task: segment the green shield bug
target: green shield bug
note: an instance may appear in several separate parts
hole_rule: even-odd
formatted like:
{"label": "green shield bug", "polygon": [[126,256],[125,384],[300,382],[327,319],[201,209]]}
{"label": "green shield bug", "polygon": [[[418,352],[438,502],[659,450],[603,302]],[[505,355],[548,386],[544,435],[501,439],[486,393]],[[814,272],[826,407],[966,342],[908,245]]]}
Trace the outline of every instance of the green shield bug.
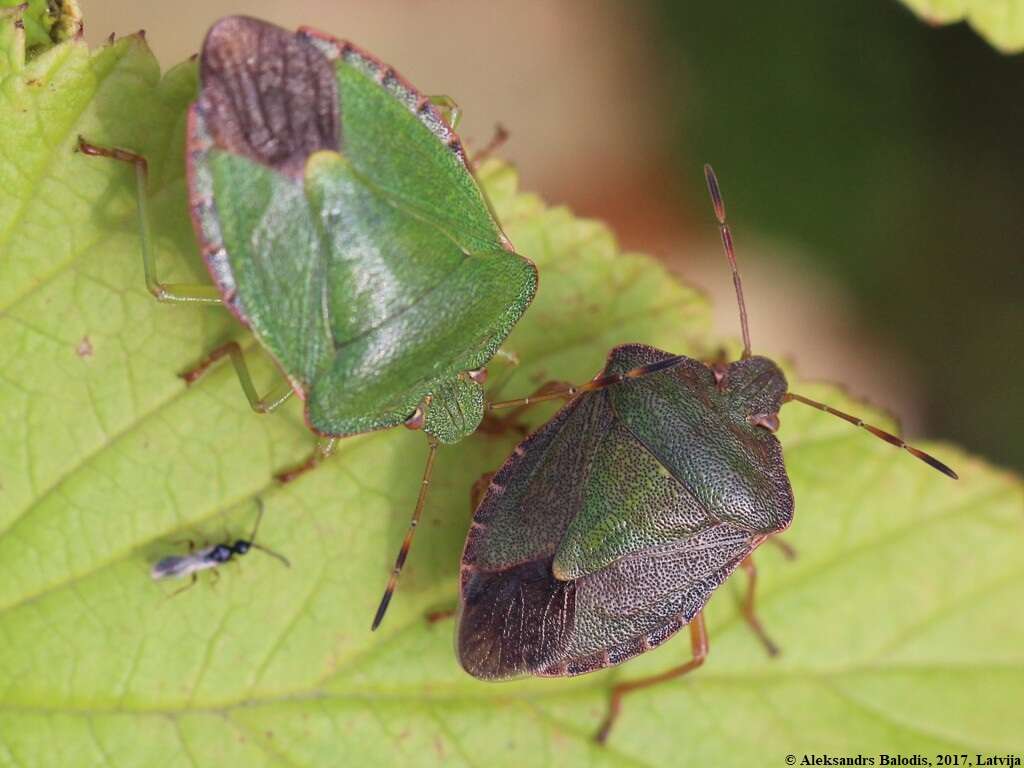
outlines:
{"label": "green shield bug", "polygon": [[658,675],[616,685],[596,739],[605,741],[626,693],[688,673],[703,662],[709,645],[701,612],[712,594],[739,565],[751,573],[742,612],[772,653],[773,649],[754,614],[752,551],[791,524],[794,500],[777,437],[779,409],[788,401],[800,402],[836,415],[907,451],[953,479],[953,470],[897,437],[828,406],[790,392],[782,371],[766,357],[752,356],[741,284],[720,191],[712,169],[705,165],[706,178],[735,284],[745,348],[740,361],[707,363],[634,343],[613,349],[603,370],[588,383],[490,407],[516,406],[567,395],[572,398],[551,421],[520,443],[482,492],[465,545],[461,567],[457,651],[461,665],[478,679],[497,680],[523,675],[575,676],[617,664],[660,645],[684,626],[689,626],[693,659]]}
{"label": "green shield bug", "polygon": [[248,328],[281,369],[287,381],[263,398],[256,391],[237,342],[218,348],[184,378],[191,383],[217,360],[229,355],[254,411],[272,411],[294,393],[303,400],[306,424],[324,440],[300,472],[330,453],[337,438],[403,425],[426,432],[430,451],[413,519],[373,626],[381,621],[422,509],[438,444],[456,442],[476,430],[484,415],[484,368],[531,302],[538,282],[534,264],[513,251],[475,179],[462,144],[437,106],[446,104],[454,124],[457,107],[444,97],[424,97],[395,71],[353,45],[303,27],[294,33],[255,19],[237,16],[220,19],[208,32],[199,59],[200,90],[188,113],[186,156],[190,213],[213,286],[162,284],[157,278],[146,213],[146,160],[137,154],[78,141],[81,152],[133,163],[136,169],[144,273],[148,289],[160,301],[223,304]]}

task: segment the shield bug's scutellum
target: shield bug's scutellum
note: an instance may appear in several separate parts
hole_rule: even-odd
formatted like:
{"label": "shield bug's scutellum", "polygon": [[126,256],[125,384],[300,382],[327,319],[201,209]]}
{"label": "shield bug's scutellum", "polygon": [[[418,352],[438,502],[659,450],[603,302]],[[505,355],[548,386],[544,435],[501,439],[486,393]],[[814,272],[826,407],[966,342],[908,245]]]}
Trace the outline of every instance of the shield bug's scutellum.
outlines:
{"label": "shield bug's scutellum", "polygon": [[262,500],[257,499],[258,508],[256,520],[251,534],[248,539],[237,539],[233,543],[229,542],[206,546],[198,550],[194,549],[194,543],[190,542],[190,552],[185,555],[175,555],[164,557],[154,564],[151,570],[151,577],[155,580],[161,580],[191,576],[189,583],[174,592],[172,596],[184,591],[195,584],[200,571],[213,569],[211,573],[218,573],[215,569],[237,557],[245,555],[252,549],[257,549],[277,559],[289,568],[291,564],[286,557],[260,544],[255,541],[264,511]]}
{"label": "shield bug's scutellum", "polygon": [[660,674],[615,685],[597,739],[605,741],[627,693],[683,675],[701,665],[709,647],[702,611],[710,596],[741,565],[751,575],[741,611],[771,653],[773,649],[754,612],[752,551],[792,521],[793,497],[776,432],[780,406],[793,400],[837,416],[905,450],[951,478],[957,477],[949,467],[898,437],[826,405],[789,391],[784,374],[772,360],[752,355],[742,288],[719,186],[709,165],[704,171],[736,289],[744,348],[739,361],[707,363],[634,343],[613,348],[601,373],[584,385],[550,389],[532,398],[495,403],[491,408],[512,407],[560,397],[572,398],[549,422],[522,442],[489,482],[476,509],[462,557],[457,651],[462,667],[478,678],[494,680],[524,675],[573,676],[613,666],[658,646],[688,625],[693,659]]}

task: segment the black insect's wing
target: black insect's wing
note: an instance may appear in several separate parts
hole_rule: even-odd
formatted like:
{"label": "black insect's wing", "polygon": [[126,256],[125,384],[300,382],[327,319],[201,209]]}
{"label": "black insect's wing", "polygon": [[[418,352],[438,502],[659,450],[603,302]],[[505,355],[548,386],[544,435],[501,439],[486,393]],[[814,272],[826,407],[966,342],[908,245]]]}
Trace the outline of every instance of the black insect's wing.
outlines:
{"label": "black insect's wing", "polygon": [[205,555],[206,550],[186,555],[176,555],[163,558],[154,564],[151,570],[151,577],[156,580],[181,577],[200,570],[210,567],[206,560]]}
{"label": "black insect's wing", "polygon": [[459,658],[464,668],[476,677],[498,679],[528,673],[560,656],[574,628],[575,583],[554,579],[551,566],[554,554],[582,501],[585,477],[594,446],[611,426],[611,413],[606,400],[599,395],[579,398],[561,410],[554,419],[519,445],[496,475],[476,511],[463,554],[461,576],[461,605],[457,641]]}
{"label": "black insect's wing", "polygon": [[304,37],[262,21],[242,16],[221,18],[208,32],[200,57],[201,89],[197,109],[216,145],[293,176],[301,176],[307,157],[317,150],[338,150],[340,138],[340,110],[334,69],[321,52]]}

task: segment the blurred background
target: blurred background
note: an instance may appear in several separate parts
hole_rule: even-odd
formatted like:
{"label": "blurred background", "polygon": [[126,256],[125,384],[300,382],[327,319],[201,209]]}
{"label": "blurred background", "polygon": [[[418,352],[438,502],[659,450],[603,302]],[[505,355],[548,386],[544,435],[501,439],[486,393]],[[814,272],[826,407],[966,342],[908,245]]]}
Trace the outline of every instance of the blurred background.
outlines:
{"label": "blurred background", "polygon": [[771,4],[755,0],[718,4],[664,0],[618,3],[596,0],[502,0],[485,3],[449,0],[292,0],[180,0],[172,4],[116,0],[81,0],[90,43],[143,29],[162,64],[169,67],[197,51],[206,28],[221,15],[246,12],[290,27],[307,24],[351,40],[394,66],[424,92],[451,94],[465,110],[461,133],[471,148],[485,145],[498,122],[511,133],[500,154],[520,168],[523,188],[611,225],[625,248],[652,253],[714,298],[717,332],[738,336],[737,313],[700,167],[712,161],[720,177],[743,272],[755,351],[789,359],[802,376],[831,380],[899,416],[908,436],[953,440],[1005,466],[1024,469],[1024,170],[1024,56],[1002,56],[965,25],[929,28],[895,0],[801,0]]}

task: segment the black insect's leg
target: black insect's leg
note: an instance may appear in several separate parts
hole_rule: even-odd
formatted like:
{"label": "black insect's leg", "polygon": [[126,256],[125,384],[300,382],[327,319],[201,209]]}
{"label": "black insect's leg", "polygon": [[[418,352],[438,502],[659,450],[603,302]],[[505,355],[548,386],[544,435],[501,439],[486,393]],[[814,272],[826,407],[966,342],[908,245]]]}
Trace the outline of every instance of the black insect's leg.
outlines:
{"label": "black insect's leg", "polygon": [[198,573],[192,573],[189,583],[173,592],[169,597],[173,597],[183,592],[188,590],[196,584],[198,577]]}
{"label": "black insect's leg", "polygon": [[303,474],[315,468],[332,455],[337,442],[337,438],[321,438],[316,448],[310,456],[301,464],[276,475],[276,479],[283,484],[291,482]]}
{"label": "black insect's leg", "polygon": [[293,390],[286,381],[262,397],[258,394],[254,385],[241,348],[237,342],[231,341],[213,350],[196,366],[180,375],[189,386],[206,372],[210,367],[225,356],[229,356],[233,365],[241,386],[252,409],[258,413],[268,413],[275,410],[292,396]]}
{"label": "black insect's leg", "polygon": [[158,301],[165,302],[215,304],[222,304],[222,299],[218,290],[212,285],[186,284],[165,284],[160,282],[157,276],[148,216],[146,190],[148,174],[148,167],[146,159],[140,155],[123,149],[102,147],[89,143],[79,136],[78,141],[78,151],[85,155],[108,158],[133,165],[136,173],[137,197],[137,205],[144,272],[147,289]]}
{"label": "black insect's leg", "polygon": [[773,657],[779,655],[779,648],[768,636],[764,629],[762,624],[755,611],[755,592],[757,580],[757,572],[752,555],[748,555],[739,565],[748,573],[748,586],[742,607],[743,616],[765,647],[768,654]]}
{"label": "black insect's leg", "polygon": [[620,712],[622,698],[629,693],[644,688],[659,684],[683,675],[701,666],[705,660],[708,652],[708,639],[702,611],[696,615],[689,623],[692,654],[692,660],[660,674],[616,685],[612,690],[607,714],[595,736],[599,743],[605,743],[612,727]]}
{"label": "black insect's leg", "polygon": [[219,572],[217,568],[213,568],[211,571],[211,580],[210,585],[211,589],[215,589],[217,583],[219,582],[220,576]]}

